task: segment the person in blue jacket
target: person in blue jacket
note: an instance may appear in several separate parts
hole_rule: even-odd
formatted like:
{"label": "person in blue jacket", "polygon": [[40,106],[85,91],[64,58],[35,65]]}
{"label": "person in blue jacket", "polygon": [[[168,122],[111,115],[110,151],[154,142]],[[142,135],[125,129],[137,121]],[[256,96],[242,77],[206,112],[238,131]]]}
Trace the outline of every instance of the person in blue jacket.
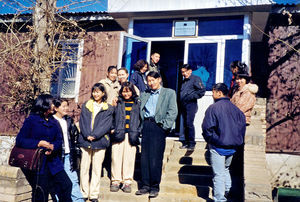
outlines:
{"label": "person in blue jacket", "polygon": [[218,83],[213,86],[213,96],[215,103],[209,106],[205,113],[205,116],[202,125],[203,136],[209,147],[211,164],[213,171],[213,190],[214,194],[213,197],[215,202],[227,201],[227,197],[231,187],[231,177],[229,171],[229,167],[232,161],[233,155],[236,151],[236,149],[244,143],[244,139],[246,127],[246,118],[242,111],[230,102],[228,95],[228,87],[223,83]]}
{"label": "person in blue jacket", "polygon": [[140,59],[142,60],[138,60],[134,65],[135,72],[130,76],[130,82],[132,83],[139,89],[140,93],[144,92],[147,88],[148,89],[146,78],[146,76],[145,74],[148,70],[149,66],[146,60]]}
{"label": "person in blue jacket", "polygon": [[[98,202],[100,191],[100,181],[101,175],[102,165],[105,155],[106,148],[110,147],[110,135],[112,126],[114,109],[111,105],[106,102],[107,98],[107,93],[104,84],[100,83],[96,83],[92,88],[91,93],[91,99],[90,99],[82,105],[79,124],[81,132],[79,136],[78,142],[82,152],[82,156],[80,168],[80,185],[81,191],[86,202],[88,199],[92,202]],[[92,165],[91,172],[91,180],[90,177],[90,168]]]}
{"label": "person in blue jacket", "polygon": [[183,78],[184,76],[180,91],[180,108],[182,113],[183,119],[184,129],[184,133],[185,139],[182,146],[179,148],[182,149],[194,150],[195,144],[196,144],[195,139],[195,131],[194,122],[195,116],[198,110],[197,98],[198,99],[199,99],[204,96],[205,92],[205,87],[202,82],[201,78],[197,76],[192,74],[192,68],[189,64],[185,64],[181,67],[181,71]]}
{"label": "person in blue jacket", "polygon": [[32,201],[37,202],[43,202],[48,201],[49,190],[54,183],[56,187],[57,195],[60,201],[68,202],[72,201],[71,197],[72,183],[66,173],[62,162],[59,155],[62,147],[62,133],[59,124],[52,116],[53,111],[52,96],[47,94],[38,96],[33,105],[33,107],[29,116],[25,121],[21,129],[16,138],[16,146],[21,148],[34,149],[40,147],[45,149],[45,156],[40,171],[36,171],[22,170],[32,188]]}

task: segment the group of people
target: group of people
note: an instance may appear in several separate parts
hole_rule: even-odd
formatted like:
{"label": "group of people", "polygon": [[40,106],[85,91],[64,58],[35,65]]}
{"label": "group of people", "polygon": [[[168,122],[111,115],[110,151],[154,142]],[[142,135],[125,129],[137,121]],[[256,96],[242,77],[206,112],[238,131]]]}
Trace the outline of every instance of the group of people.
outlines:
{"label": "group of people", "polygon": [[[137,69],[128,82],[128,72],[126,68],[108,67],[107,77],[92,86],[90,99],[82,105],[79,123],[80,133],[72,120],[68,115],[68,101],[63,99],[55,99],[49,94],[40,95],[35,101],[30,115],[25,121],[16,139],[16,145],[25,148],[34,148],[41,147],[45,149],[45,159],[39,172],[23,170],[26,177],[32,187],[32,201],[47,201],[49,193],[60,201],[98,201],[100,193],[100,182],[102,166],[107,148],[111,146],[111,179],[110,192],[116,192],[120,190],[130,194],[134,171],[137,145],[141,144],[141,185],[135,194],[140,195],[149,194],[150,198],[158,197],[160,187],[163,159],[167,135],[174,125],[178,112],[176,94],[174,90],[163,87],[157,64],[159,60],[159,54],[154,52],[151,56],[150,66],[145,60],[140,60],[133,66]],[[231,185],[223,180],[225,174],[229,174],[228,169],[236,146],[243,144],[243,136],[246,124],[245,114],[250,124],[249,110],[251,111],[255,101],[255,96],[250,90],[254,84],[249,84],[250,78],[247,73],[240,70],[234,76],[232,88],[235,88],[231,103],[227,95],[228,90],[225,84],[220,83],[213,86],[213,97],[217,103],[210,106],[206,112],[202,127],[204,137],[210,146],[211,157],[214,174],[214,197],[216,201],[222,201],[230,189]],[[191,66],[187,64],[182,66],[181,71],[184,78],[180,93],[180,107],[183,117],[185,129],[185,141],[181,149],[193,150],[195,146],[195,135],[194,118],[198,108],[197,100],[205,94],[205,88],[200,78],[193,75]],[[219,163],[224,160],[225,170]]]}

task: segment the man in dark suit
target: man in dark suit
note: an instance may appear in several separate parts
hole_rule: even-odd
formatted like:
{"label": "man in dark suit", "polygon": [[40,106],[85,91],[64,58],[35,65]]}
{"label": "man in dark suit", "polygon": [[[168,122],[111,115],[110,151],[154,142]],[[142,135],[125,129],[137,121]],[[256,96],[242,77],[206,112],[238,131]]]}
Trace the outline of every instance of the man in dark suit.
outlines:
{"label": "man in dark suit", "polygon": [[161,84],[161,77],[159,73],[152,71],[147,76],[148,86],[151,88],[141,94],[141,107],[140,112],[143,123],[141,150],[141,164],[142,186],[136,193],[136,195],[140,195],[149,194],[149,198],[154,198],[158,196],[160,182],[161,180],[163,157],[166,141],[165,139],[168,132],[172,127],[177,117],[177,111],[176,94],[174,90],[162,87]]}
{"label": "man in dark suit", "polygon": [[186,149],[190,151],[194,150],[196,142],[195,141],[195,131],[194,122],[195,116],[198,110],[197,98],[198,99],[199,99],[204,96],[205,92],[205,87],[202,82],[201,78],[197,76],[192,74],[192,67],[188,64],[184,64],[181,68],[181,72],[184,79],[183,80],[180,91],[180,101],[181,103],[180,108],[182,112],[184,126],[184,130],[185,140],[183,144],[180,148],[181,149]]}

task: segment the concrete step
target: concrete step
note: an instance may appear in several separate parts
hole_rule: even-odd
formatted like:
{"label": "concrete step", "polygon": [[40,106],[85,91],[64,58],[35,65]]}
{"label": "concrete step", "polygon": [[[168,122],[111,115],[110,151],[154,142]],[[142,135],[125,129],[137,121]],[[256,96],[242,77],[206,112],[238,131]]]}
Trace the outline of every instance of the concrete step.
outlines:
{"label": "concrete step", "polygon": [[101,188],[100,189],[100,200],[101,202],[104,201],[126,201],[130,202],[132,201],[134,202],[149,201],[148,196],[148,195],[137,196],[135,195],[136,189],[132,189],[132,192],[130,193],[125,193],[121,190],[120,190],[117,192],[110,192],[110,191],[109,187],[103,187]]}
{"label": "concrete step", "polygon": [[168,158],[168,162],[167,166],[170,165],[170,166],[179,165],[177,166],[184,165],[203,165],[208,166],[210,163],[209,157],[204,155],[186,156],[180,156],[172,155]]}
{"label": "concrete step", "polygon": [[204,186],[212,186],[212,175],[198,174],[192,174],[184,173],[186,174],[176,173],[166,173],[162,180],[175,183],[179,182],[181,184],[197,185]]}
{"label": "concrete step", "polygon": [[156,198],[150,199],[151,202],[153,201],[154,202],[208,202],[213,201],[213,200],[209,198],[205,198],[197,196],[195,197],[183,196],[179,194],[172,194],[164,193],[160,193],[158,197]]}
{"label": "concrete step", "polygon": [[204,198],[211,197],[212,197],[212,187],[210,186],[193,185],[187,184],[181,184],[178,182],[174,182],[168,181],[170,182],[162,182],[160,185],[160,193],[171,194],[179,194],[182,196],[191,196],[195,197],[199,196]]}

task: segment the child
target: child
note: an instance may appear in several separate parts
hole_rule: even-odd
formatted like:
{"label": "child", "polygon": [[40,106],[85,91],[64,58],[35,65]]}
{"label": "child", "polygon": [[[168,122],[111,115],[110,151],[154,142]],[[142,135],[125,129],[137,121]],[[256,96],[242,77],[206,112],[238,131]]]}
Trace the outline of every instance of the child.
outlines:
{"label": "child", "polygon": [[[107,95],[104,85],[100,83],[96,83],[92,88],[91,99],[83,104],[79,123],[81,131],[79,138],[79,144],[81,148],[82,152],[82,156],[80,170],[80,185],[81,191],[86,201],[88,199],[93,202],[98,202],[100,187],[100,182],[102,166],[102,163],[104,159],[106,149],[110,144],[109,134],[112,126],[114,108],[110,105],[106,103]],[[89,172],[91,164],[92,164],[91,180],[89,180]]]}
{"label": "child", "polygon": [[78,140],[79,132],[75,124],[73,119],[67,115],[69,107],[68,101],[63,99],[56,99],[53,101],[54,107],[55,115],[53,116],[60,124],[63,135],[63,144],[62,155],[64,162],[64,169],[72,182],[72,194],[71,192],[72,201],[83,202],[82,195],[80,190],[78,176],[77,171],[79,171],[78,163],[77,163],[80,156],[80,150],[78,146]]}
{"label": "child", "polygon": [[119,94],[119,99],[115,110],[114,129],[112,140],[112,154],[111,175],[112,181],[110,189],[111,192],[117,192],[120,187],[121,182],[122,184],[122,190],[127,193],[131,193],[131,184],[133,179],[134,169],[136,150],[136,146],[139,145],[140,123],[139,115],[140,103],[133,84],[129,82],[124,82],[121,87]]}

